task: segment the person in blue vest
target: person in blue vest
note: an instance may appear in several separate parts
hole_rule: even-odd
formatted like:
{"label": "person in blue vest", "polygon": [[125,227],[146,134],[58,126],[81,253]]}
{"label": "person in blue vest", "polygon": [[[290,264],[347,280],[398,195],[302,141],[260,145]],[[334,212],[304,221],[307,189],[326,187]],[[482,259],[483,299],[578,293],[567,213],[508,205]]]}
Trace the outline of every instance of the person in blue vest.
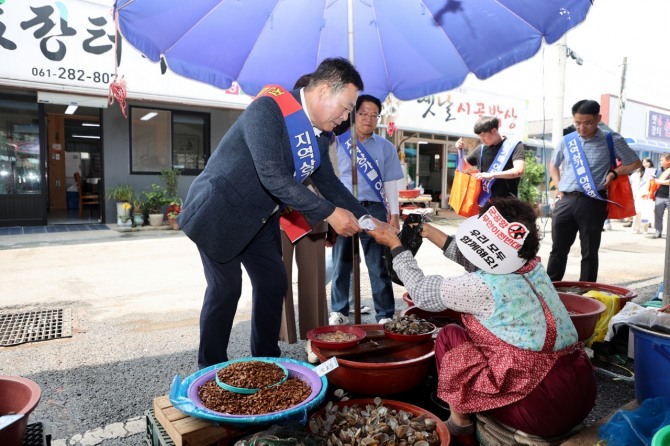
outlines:
{"label": "person in blue vest", "polygon": [[[525,162],[524,147],[521,141],[510,139],[501,135],[499,131],[499,118],[492,116],[481,116],[474,125],[474,133],[479,136],[483,144],[474,149],[465,160],[480,171],[474,176],[482,180],[482,190],[478,199],[480,208],[492,197],[517,196],[520,179],[525,169]],[[461,138],[455,145],[458,150],[463,150],[465,146]]]}
{"label": "person in blue vest", "polygon": [[[620,134],[613,132],[608,135],[598,127],[601,117],[599,103],[593,100],[580,100],[572,106],[573,123],[577,131],[567,135],[557,144],[550,165],[550,172],[553,183],[557,185],[556,202],[552,217],[552,247],[547,266],[547,272],[552,281],[561,281],[565,273],[569,251],[579,233],[582,257],[579,281],[596,282],[598,274],[598,254],[603,228],[608,212],[607,191],[612,181],[620,175],[627,175],[639,168],[642,163]],[[614,169],[611,159],[610,150],[614,151],[614,157],[622,163]]]}
{"label": "person in blue vest", "polygon": [[[198,363],[200,368],[228,361],[227,349],[242,287],[242,265],[246,271],[253,286],[250,348],[252,356],[280,357],[281,352],[278,343],[281,322],[283,298],[287,288],[286,272],[282,260],[279,218],[289,208],[299,211],[311,226],[324,220],[340,235],[350,236],[361,231],[358,219],[368,213],[336,177],[328,155],[329,133],[349,115],[363,86],[360,75],[350,62],[340,57],[322,61],[305,88],[288,92],[279,86],[267,86],[246,109],[224,136],[202,172],[191,185],[178,221],[185,234],[195,242],[202,260],[207,286],[200,318],[200,340]],[[302,183],[309,176],[323,196],[317,196]],[[373,220],[376,225],[385,226],[381,222]]]}
{"label": "person in blue vest", "polygon": [[[368,95],[361,95],[356,102],[355,129],[357,138],[358,190],[358,200],[370,215],[381,221],[390,223],[397,232],[400,230],[397,180],[404,178],[396,148],[386,139],[375,133],[380,118],[381,102],[378,98]],[[385,248],[366,234],[361,234],[360,241],[362,245],[369,274],[377,323],[384,323],[394,316],[395,309],[392,282],[384,260]],[[337,237],[333,250],[333,272],[331,290],[331,311],[329,318],[329,325],[348,324],[349,305],[350,277],[353,267],[352,239],[348,237]],[[352,191],[352,157],[351,130],[339,135],[338,160],[341,182]]]}

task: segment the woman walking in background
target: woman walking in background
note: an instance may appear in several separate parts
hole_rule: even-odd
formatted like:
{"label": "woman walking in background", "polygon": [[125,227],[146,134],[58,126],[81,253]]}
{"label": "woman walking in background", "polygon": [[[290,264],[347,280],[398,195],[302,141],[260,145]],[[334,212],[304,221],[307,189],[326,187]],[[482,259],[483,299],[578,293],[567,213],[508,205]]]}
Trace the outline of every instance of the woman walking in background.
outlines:
{"label": "woman walking in background", "polygon": [[642,233],[641,224],[647,232],[653,213],[654,204],[649,195],[649,180],[654,177],[654,173],[653,169],[654,165],[652,160],[647,157],[642,160],[642,166],[630,175],[631,187],[634,195],[636,214],[633,219],[632,226],[634,232],[638,233]]}

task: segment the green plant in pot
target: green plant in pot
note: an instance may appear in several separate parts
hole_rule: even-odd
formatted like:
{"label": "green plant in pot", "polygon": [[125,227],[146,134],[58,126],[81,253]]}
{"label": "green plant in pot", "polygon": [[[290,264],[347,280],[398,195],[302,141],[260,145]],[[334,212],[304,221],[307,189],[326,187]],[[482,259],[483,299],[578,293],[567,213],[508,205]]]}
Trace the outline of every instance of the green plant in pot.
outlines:
{"label": "green plant in pot", "polygon": [[135,227],[141,227],[144,223],[144,218],[143,209],[144,203],[141,197],[141,193],[135,193],[133,197],[132,206],[133,204],[133,209],[132,213],[133,219],[133,223]]}
{"label": "green plant in pot", "polygon": [[164,169],[160,171],[160,177],[165,186],[165,190],[167,197],[177,197],[178,189],[178,185],[181,173],[181,170],[172,168],[168,169]]}
{"label": "green plant in pot", "polygon": [[128,184],[121,184],[109,189],[107,195],[108,199],[118,202],[131,202],[134,195],[134,191],[132,186]]}
{"label": "green plant in pot", "polygon": [[128,202],[117,202],[117,226],[124,226],[128,227],[133,225],[133,218],[131,214],[132,205]]}
{"label": "green plant in pot", "polygon": [[538,186],[544,183],[545,175],[545,169],[544,165],[536,161],[536,156],[531,152],[525,152],[525,169],[519,185],[519,199],[528,203],[537,210],[540,202],[540,191]]}
{"label": "green plant in pot", "polygon": [[132,207],[131,202],[134,195],[134,191],[132,186],[128,184],[120,184],[110,189],[108,189],[107,198],[116,202],[117,216],[117,224],[127,226],[131,218],[131,209]]}
{"label": "green plant in pot", "polygon": [[151,226],[161,226],[163,218],[162,208],[169,203],[165,189],[161,186],[157,184],[151,184],[151,190],[143,192],[145,198],[143,206],[144,213],[148,215]]}

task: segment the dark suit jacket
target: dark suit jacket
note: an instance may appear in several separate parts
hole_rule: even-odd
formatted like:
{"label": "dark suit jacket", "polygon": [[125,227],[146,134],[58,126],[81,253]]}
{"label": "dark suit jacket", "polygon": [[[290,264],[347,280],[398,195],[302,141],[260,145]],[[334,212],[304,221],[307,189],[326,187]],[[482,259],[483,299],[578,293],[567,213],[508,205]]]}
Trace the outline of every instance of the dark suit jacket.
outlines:
{"label": "dark suit jacket", "polygon": [[[328,135],[324,133],[317,139],[320,153],[320,167],[310,176],[323,197],[319,197],[303,185],[296,182],[294,165],[287,127],[279,107],[275,101],[268,97],[260,97],[251,104],[247,108],[224,136],[202,172],[193,182],[177,220],[186,235],[211,257],[220,262],[227,262],[242,251],[274,212],[277,206],[282,203],[300,211],[312,225],[323,220],[333,212],[336,206],[350,210],[359,219],[366,211],[335,175],[328,153]],[[299,91],[293,91],[293,95],[300,101]]]}

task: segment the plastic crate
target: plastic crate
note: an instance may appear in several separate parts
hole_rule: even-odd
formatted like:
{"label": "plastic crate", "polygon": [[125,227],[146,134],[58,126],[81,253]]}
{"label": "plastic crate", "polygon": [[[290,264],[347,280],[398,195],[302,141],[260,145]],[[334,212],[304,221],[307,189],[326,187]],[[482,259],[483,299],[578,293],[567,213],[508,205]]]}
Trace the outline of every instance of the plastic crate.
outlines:
{"label": "plastic crate", "polygon": [[48,423],[44,422],[35,422],[27,425],[25,435],[21,446],[51,446],[51,436],[50,429]]}
{"label": "plastic crate", "polygon": [[145,412],[147,423],[147,432],[146,441],[148,446],[175,446],[175,443],[170,438],[165,430],[157,420],[156,420],[153,409],[150,409]]}

